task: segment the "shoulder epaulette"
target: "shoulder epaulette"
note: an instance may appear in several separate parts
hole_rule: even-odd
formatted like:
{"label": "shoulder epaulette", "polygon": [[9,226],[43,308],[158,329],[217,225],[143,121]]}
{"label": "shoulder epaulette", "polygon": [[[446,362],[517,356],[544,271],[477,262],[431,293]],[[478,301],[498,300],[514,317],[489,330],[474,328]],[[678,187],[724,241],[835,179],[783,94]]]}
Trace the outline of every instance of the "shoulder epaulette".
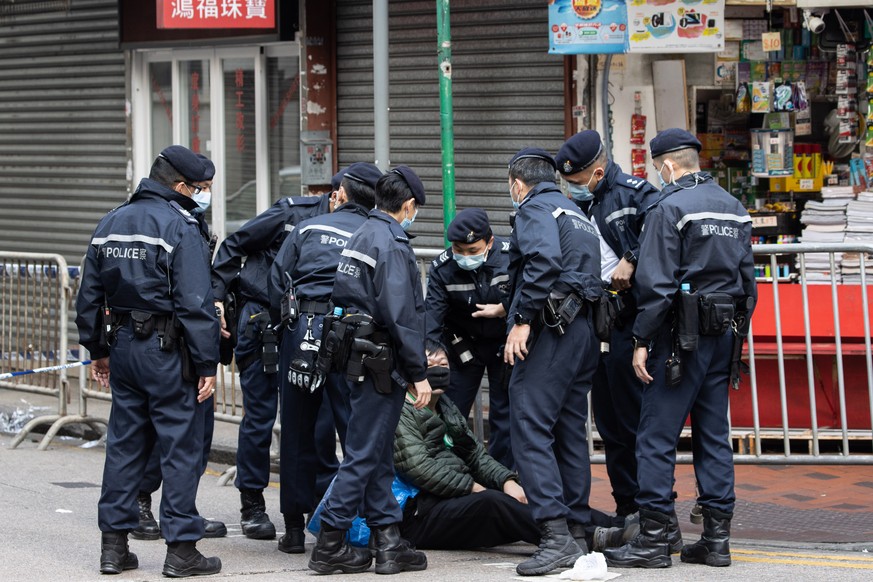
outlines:
{"label": "shoulder epaulette", "polygon": [[288,197],[287,201],[290,206],[314,206],[320,203],[321,200],[321,196],[298,196],[294,197]]}
{"label": "shoulder epaulette", "polygon": [[170,206],[172,207],[188,222],[199,226],[198,220],[187,210],[182,207],[175,201],[169,201]]}
{"label": "shoulder epaulette", "polygon": [[432,261],[432,268],[438,268],[445,264],[452,258],[452,254],[449,249],[447,249]]}

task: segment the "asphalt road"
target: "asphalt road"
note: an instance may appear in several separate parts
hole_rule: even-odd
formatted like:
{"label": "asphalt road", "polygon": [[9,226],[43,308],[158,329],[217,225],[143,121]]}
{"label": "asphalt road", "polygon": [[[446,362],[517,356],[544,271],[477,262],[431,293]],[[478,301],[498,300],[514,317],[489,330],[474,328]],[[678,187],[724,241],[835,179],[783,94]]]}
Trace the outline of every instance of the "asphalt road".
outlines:
{"label": "asphalt road", "polygon": [[[98,572],[100,535],[95,521],[104,454],[103,447],[82,448],[81,441],[56,440],[47,452],[37,451],[35,443],[27,440],[16,450],[9,450],[10,436],[0,434],[0,514],[4,531],[0,545],[0,582],[14,582],[112,580],[159,580],[166,547],[159,541],[131,541],[131,549],[139,555],[140,568],[114,577],[102,577]],[[628,581],[804,581],[873,581],[873,556],[861,551],[850,551],[849,546],[818,546],[733,540],[733,566],[720,569],[682,564],[676,557],[670,569],[650,570],[609,570]],[[231,486],[220,487],[217,482],[224,466],[213,465],[201,481],[198,504],[205,516],[226,521],[230,531],[228,538],[202,541],[198,546],[206,555],[218,555],[223,561],[223,572],[212,577],[244,581],[312,580],[315,575],[306,568],[307,557],[278,553],[275,541],[254,541],[241,536],[238,523],[239,493]],[[518,544],[487,551],[467,552],[428,552],[429,566],[426,572],[398,574],[394,580],[437,581],[455,580],[498,581],[518,579],[513,567],[532,552],[532,546]],[[266,490],[267,507],[275,521],[281,524],[277,485]],[[357,575],[358,580],[372,579],[373,573]]]}

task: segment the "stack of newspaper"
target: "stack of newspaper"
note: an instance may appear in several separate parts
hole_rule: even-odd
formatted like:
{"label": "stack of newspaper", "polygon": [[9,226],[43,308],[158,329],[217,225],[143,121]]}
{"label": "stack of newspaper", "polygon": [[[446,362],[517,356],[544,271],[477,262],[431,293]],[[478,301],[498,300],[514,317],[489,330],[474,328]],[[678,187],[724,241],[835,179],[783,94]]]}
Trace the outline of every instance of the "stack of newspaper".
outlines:
{"label": "stack of newspaper", "polygon": [[[838,189],[824,188],[822,194],[823,201],[808,201],[799,219],[804,226],[800,240],[804,243],[844,243],[847,220],[846,211],[849,202],[855,197],[850,188],[846,193]],[[831,279],[831,256],[833,256],[834,274],[836,281],[840,282],[840,266],[843,253],[805,253],[806,279],[808,283],[829,283]],[[798,255],[797,266],[800,271],[800,255]]]}

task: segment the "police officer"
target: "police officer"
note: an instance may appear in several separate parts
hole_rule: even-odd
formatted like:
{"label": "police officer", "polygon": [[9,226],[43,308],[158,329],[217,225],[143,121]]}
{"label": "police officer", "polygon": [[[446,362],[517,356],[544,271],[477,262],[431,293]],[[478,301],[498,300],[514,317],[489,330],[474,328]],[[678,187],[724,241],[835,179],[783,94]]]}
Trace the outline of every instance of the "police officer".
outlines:
{"label": "police officer", "polygon": [[493,236],[487,213],[479,208],[469,208],[460,211],[449,225],[446,235],[452,246],[433,261],[429,276],[426,299],[428,340],[447,346],[452,368],[450,384],[446,392],[464,417],[468,416],[486,369],[489,381],[489,453],[504,466],[513,466],[509,437],[509,403],[505,382],[501,348],[505,341],[505,315],[509,302],[508,241]]}
{"label": "police officer", "polygon": [[[674,506],[672,495],[677,441],[687,416],[691,416],[695,474],[705,523],[702,540],[681,550],[681,561],[716,566],[730,565],[729,534],[734,504],[733,453],[729,439],[728,386],[735,337],[731,319],[749,319],[757,295],[750,242],[751,220],[741,203],[716,184],[710,174],[700,171],[698,157],[702,144],[686,130],[670,129],[660,132],[650,143],[652,159],[663,186],[658,203],[648,211],[641,241],[636,279],[639,311],[633,328],[634,344],[633,368],[645,385],[637,443],[640,520],[640,533],[623,547],[604,550],[609,565],[625,567],[666,567],[671,565],[666,532]],[[676,334],[699,326],[699,334]]]}
{"label": "police officer", "polygon": [[591,223],[555,184],[556,161],[542,149],[524,148],[509,163],[509,193],[517,211],[511,238],[509,271],[513,297],[508,315],[509,331],[505,351],[505,361],[514,367],[509,384],[512,450],[525,491],[542,534],[540,546],[531,558],[516,567],[519,575],[543,575],[556,568],[569,568],[585,552],[568,530],[568,521],[581,528],[592,523],[589,504],[590,470],[586,437],[587,395],[597,363],[598,347],[591,323],[589,304],[601,295],[599,239]]}
{"label": "police officer", "polygon": [[559,171],[568,185],[569,194],[588,215],[600,234],[601,278],[611,291],[621,294],[623,309],[616,320],[606,349],[602,354],[594,379],[591,399],[595,422],[605,447],[607,469],[618,516],[627,516],[637,511],[635,498],[638,491],[635,449],[642,385],[630,365],[632,357],[632,328],[636,306],[631,291],[639,250],[639,235],[643,222],[644,210],[655,201],[659,191],[645,180],[624,173],[617,164],[609,160],[599,134],[593,130],[586,130],[574,135],[563,144],[555,157]]}
{"label": "police officer", "polygon": [[[157,540],[160,536],[160,530],[151,510],[151,495],[159,488],[162,481],[160,462],[160,446],[154,446],[141,481],[137,498],[139,510],[139,525],[129,533],[134,539]],[[193,187],[199,190],[191,196],[198,206],[190,212],[198,221],[201,233],[209,246],[211,256],[215,247],[216,237],[210,234],[208,225],[205,219],[205,214],[211,204],[211,189],[216,167],[210,160],[201,154],[197,154],[205,166],[203,180],[191,183]],[[206,470],[214,431],[214,412],[213,401],[209,400],[197,406],[204,416],[204,444],[201,475]],[[227,529],[223,521],[204,519],[204,538],[224,537],[227,533]]]}
{"label": "police officer", "polygon": [[[224,313],[223,301],[234,280],[238,276],[238,295],[243,304],[239,312],[238,336],[234,352],[243,396],[244,415],[239,427],[235,485],[240,490],[241,506],[241,527],[244,534],[251,539],[274,539],[277,531],[266,512],[263,490],[269,484],[272,431],[276,419],[278,403],[277,361],[263,363],[262,356],[264,349],[276,351],[277,334],[270,327],[268,287],[268,279],[273,260],[288,233],[302,220],[330,212],[335,207],[339,189],[338,184],[331,193],[315,196],[281,198],[272,207],[246,223],[222,242],[213,262],[212,282],[218,308]],[[338,464],[335,455],[336,437],[329,411],[325,408],[319,415],[319,433],[325,444],[321,449],[328,451],[321,456],[324,471],[332,476]],[[226,323],[222,315],[223,335],[229,336]],[[341,177],[339,173],[334,179],[337,183]]]}
{"label": "police officer", "polygon": [[[164,481],[160,526],[168,547],[163,573],[174,577],[218,573],[222,565],[218,558],[204,558],[194,544],[203,536],[204,525],[194,506],[203,455],[204,417],[198,406],[214,394],[219,330],[209,278],[209,251],[196,218],[191,214],[199,205],[190,197],[199,190],[194,184],[206,178],[207,166],[197,155],[180,145],[163,149],[130,201],[109,213],[97,226],[85,258],[82,282],[77,300],[77,322],[81,344],[92,353],[92,377],[111,388],[113,400],[108,429],[102,491],[98,507],[98,520],[102,535],[101,572],[111,574],[138,567],[137,557],[128,550],[127,535],[138,523],[137,492],[153,443],[159,443]],[[189,356],[183,356],[179,342],[185,342]]]}
{"label": "police officer", "polygon": [[[376,209],[370,212],[367,220],[350,239],[338,267],[332,298],[334,304],[348,314],[342,321],[358,321],[353,333],[346,330],[355,341],[345,369],[352,371],[363,365],[363,380],[352,388],[351,412],[346,439],[346,453],[321,514],[321,528],[308,567],[320,573],[367,571],[372,559],[369,551],[351,547],[346,540],[346,534],[359,510],[370,526],[377,573],[392,574],[405,570],[424,570],[427,566],[426,556],[410,547],[399,535],[402,513],[390,487],[393,481],[393,437],[400,415],[408,383],[413,383],[418,394],[415,405],[419,410],[427,405],[431,394],[426,371],[424,306],[418,270],[407,230],[412,224],[419,209],[425,202],[425,190],[419,178],[408,166],[398,166],[379,179],[376,186]],[[373,355],[365,359],[357,355],[357,346],[368,349]]]}
{"label": "police officer", "polygon": [[310,513],[321,496],[315,492],[316,469],[315,430],[316,416],[324,400],[329,404],[344,451],[350,407],[350,390],[343,376],[335,373],[323,379],[315,376],[315,362],[322,335],[324,316],[333,311],[330,300],[341,252],[354,232],[366,221],[368,212],[375,206],[374,188],[382,173],[374,164],[360,162],[351,165],[346,171],[339,190],[338,207],[334,212],[303,221],[284,241],[271,268],[269,290],[272,320],[277,323],[282,319],[282,304],[292,290],[294,313],[286,307],[282,330],[279,372],[281,407],[280,500],[287,533],[279,540],[279,550],[288,553],[304,553],[304,513]]}

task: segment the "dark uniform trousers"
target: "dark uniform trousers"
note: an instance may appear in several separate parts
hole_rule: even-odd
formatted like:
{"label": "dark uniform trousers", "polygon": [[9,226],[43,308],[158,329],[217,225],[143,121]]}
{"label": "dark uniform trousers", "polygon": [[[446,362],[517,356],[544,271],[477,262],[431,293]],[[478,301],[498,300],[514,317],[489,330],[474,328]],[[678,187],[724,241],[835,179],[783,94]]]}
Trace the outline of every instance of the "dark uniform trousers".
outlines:
{"label": "dark uniform trousers", "polygon": [[[285,515],[300,515],[311,512],[325,492],[338,467],[327,470],[318,453],[321,436],[318,426],[322,418],[321,411],[326,411],[329,421],[330,437],[328,445],[332,447],[335,460],[336,433],[339,434],[341,447],[345,451],[350,405],[349,385],[342,374],[331,374],[323,386],[314,392],[302,391],[288,381],[287,374],[294,350],[286,347],[300,345],[306,333],[305,316],[298,320],[294,329],[284,329],[283,334],[279,368],[282,373],[280,377],[281,413],[280,510]],[[312,333],[317,337],[321,335],[321,317],[317,317],[317,329]]]}
{"label": "dark uniform trousers", "polygon": [[724,336],[700,336],[697,351],[680,353],[683,378],[677,387],[667,386],[665,380],[665,363],[670,354],[670,333],[660,333],[648,358],[648,369],[653,381],[644,388],[640,422],[637,439],[638,478],[640,489],[637,500],[640,507],[668,514],[675,507],[672,499],[676,448],[680,434],[689,413],[691,417],[693,462],[699,490],[698,502],[703,506],[729,513],[733,512],[735,499],[734,488],[733,453],[730,442],[728,413],[730,360],[733,334],[729,330]]}
{"label": "dark uniform trousers", "polygon": [[545,328],[534,337],[526,359],[515,363],[509,386],[512,448],[520,478],[536,521],[564,518],[580,524],[590,524],[592,511],[588,505],[591,479],[586,429],[587,397],[598,360],[598,344],[591,325],[590,316],[579,315],[568,327],[564,336],[558,336],[555,331]]}
{"label": "dark uniform trousers", "polygon": [[528,505],[523,504],[501,491],[489,489],[480,492],[453,498],[438,498],[423,491],[409,502],[404,511],[404,519],[401,530],[404,537],[419,549],[441,549],[448,550],[492,547],[522,541],[534,544],[539,544],[541,534]]}
{"label": "dark uniform trousers", "polygon": [[181,358],[179,352],[161,352],[156,334],[144,339],[135,339],[129,326],[125,325],[118,331],[116,339],[110,349],[110,376],[113,401],[107,434],[107,455],[98,510],[99,530],[106,532],[134,530],[139,523],[139,512],[135,497],[153,447],[160,452],[160,470],[164,477],[160,516],[162,534],[168,543],[201,540],[205,527],[196,510],[195,501],[202,468],[199,462],[191,463],[192,459],[201,460],[204,448],[204,414],[198,409],[196,384],[181,379]]}
{"label": "dark uniform trousers", "polygon": [[488,374],[489,396],[489,454],[506,467],[514,467],[510,443],[509,408],[509,395],[504,379],[504,367],[502,350],[503,340],[499,342],[491,342],[483,341],[476,351],[479,357],[464,364],[452,353],[452,369],[449,386],[446,393],[457,406],[464,417],[468,417],[486,370]]}
{"label": "dark uniform trousers", "polygon": [[351,383],[351,411],[346,440],[346,453],[333,484],[331,494],[327,497],[321,519],[334,528],[348,530],[360,509],[370,528],[402,523],[402,513],[391,487],[394,475],[393,456],[393,441],[406,393],[405,388],[392,381],[392,390],[390,394],[377,393],[368,372],[362,383]]}
{"label": "dark uniform trousers", "polygon": [[591,396],[592,409],[598,432],[605,445],[606,465],[614,499],[619,508],[632,506],[639,489],[637,482],[636,440],[640,414],[643,384],[636,376],[632,367],[633,349],[632,318],[625,325],[613,329],[608,353],[602,353],[594,378]]}

